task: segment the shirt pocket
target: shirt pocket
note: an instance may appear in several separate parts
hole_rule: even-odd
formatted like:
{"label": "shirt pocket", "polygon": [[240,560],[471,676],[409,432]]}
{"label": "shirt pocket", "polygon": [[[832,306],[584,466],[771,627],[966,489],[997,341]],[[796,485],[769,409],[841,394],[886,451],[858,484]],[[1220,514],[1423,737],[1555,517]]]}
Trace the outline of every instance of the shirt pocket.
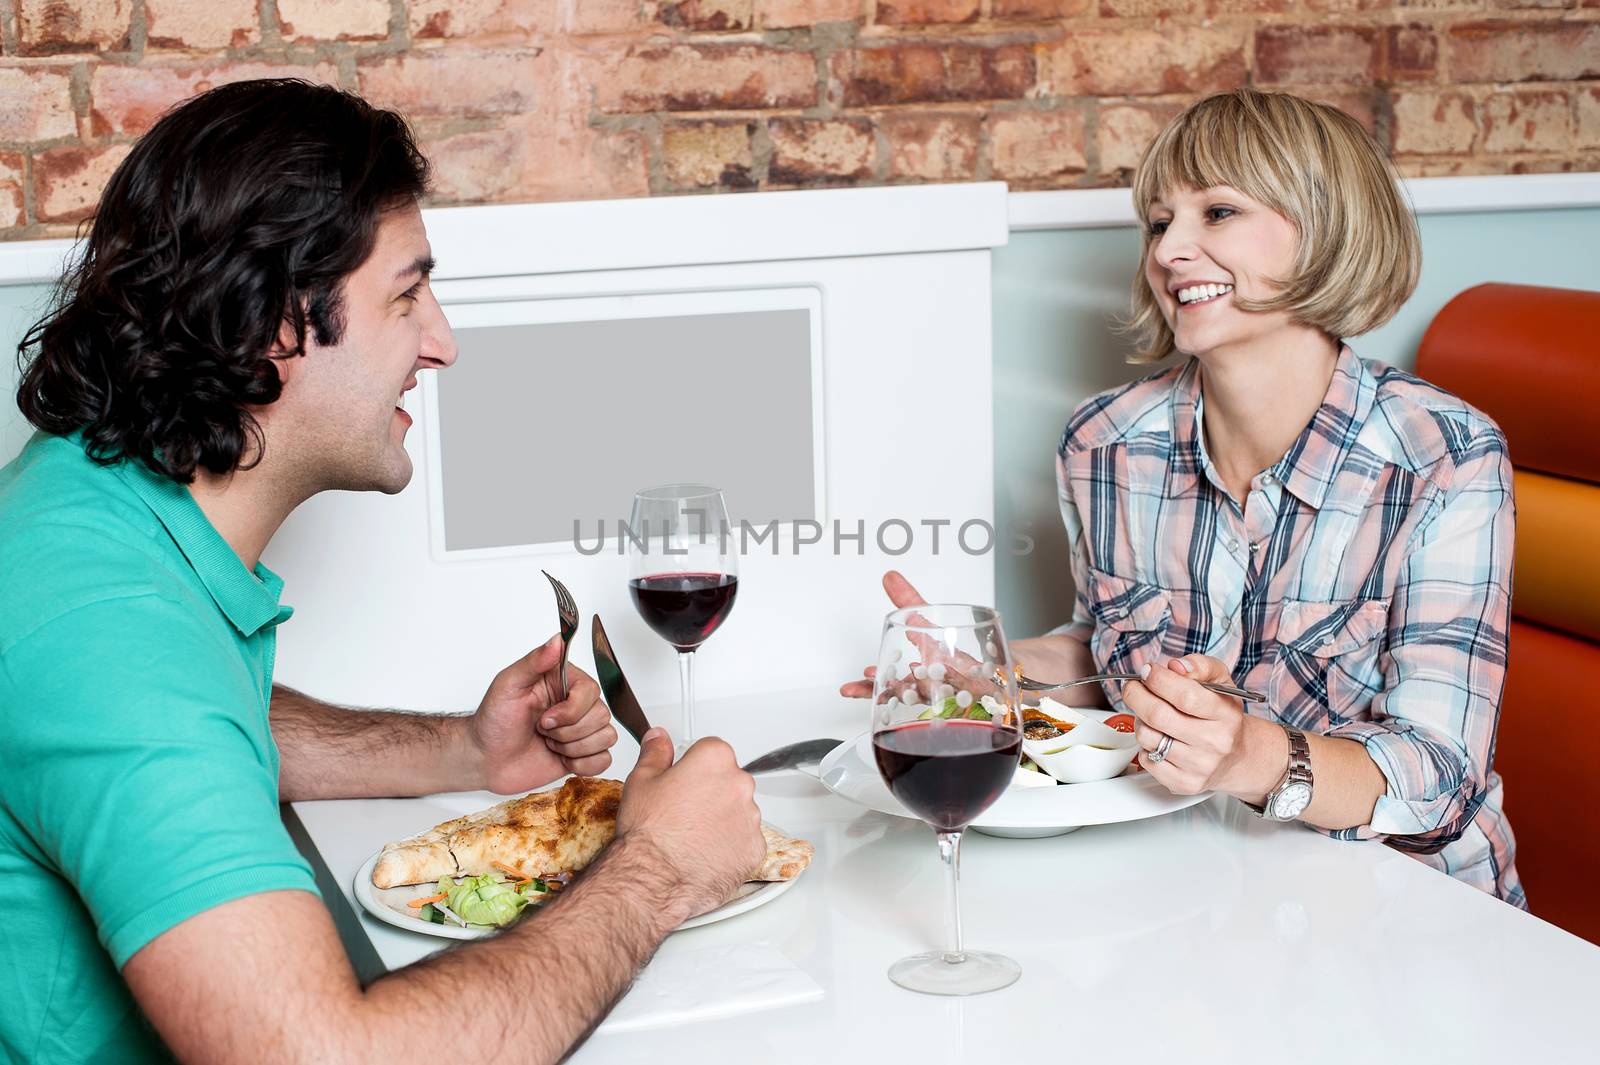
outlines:
{"label": "shirt pocket", "polygon": [[1325,602],[1285,599],[1280,607],[1276,641],[1279,650],[1269,681],[1270,704],[1281,719],[1302,728],[1324,731],[1350,720],[1367,718],[1370,704],[1383,687],[1383,674],[1379,661],[1386,643],[1390,599],[1384,598]]}
{"label": "shirt pocket", "polygon": [[[1170,597],[1163,588],[1090,568],[1086,596],[1095,624],[1090,646],[1098,669],[1104,672],[1137,672],[1139,667],[1159,654],[1162,640],[1171,623]],[[1121,689],[1119,684],[1106,686],[1113,691]]]}

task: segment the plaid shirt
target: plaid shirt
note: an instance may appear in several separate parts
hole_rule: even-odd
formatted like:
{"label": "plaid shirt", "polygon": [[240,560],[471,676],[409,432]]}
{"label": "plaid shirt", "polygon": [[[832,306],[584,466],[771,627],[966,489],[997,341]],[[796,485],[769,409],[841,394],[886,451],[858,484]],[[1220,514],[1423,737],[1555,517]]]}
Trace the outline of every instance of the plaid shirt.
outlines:
{"label": "plaid shirt", "polygon": [[[1359,741],[1389,782],[1368,826],[1329,832],[1339,839],[1380,839],[1432,866],[1524,908],[1500,780],[1491,765],[1507,653],[1514,516],[1512,472],[1503,435],[1487,416],[1424,381],[1380,363],[1365,363],[1344,347],[1324,400],[1308,426],[1275,467],[1256,476],[1242,508],[1230,498],[1204,449],[1199,366],[1194,360],[1087,400],[1073,415],[1059,445],[1057,464],[1061,511],[1069,537],[1077,593],[1073,621],[1057,630],[1087,642],[1099,669],[1122,671],[1188,653],[1206,653],[1226,663],[1236,680],[1270,697],[1248,711],[1311,732]],[[1122,710],[1118,685],[1106,685],[1111,702]]]}

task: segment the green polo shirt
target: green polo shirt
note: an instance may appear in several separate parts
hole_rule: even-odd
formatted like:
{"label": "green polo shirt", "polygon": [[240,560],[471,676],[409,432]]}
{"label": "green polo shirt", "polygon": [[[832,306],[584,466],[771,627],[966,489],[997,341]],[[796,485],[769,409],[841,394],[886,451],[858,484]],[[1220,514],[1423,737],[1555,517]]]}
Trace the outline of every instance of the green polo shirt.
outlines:
{"label": "green polo shirt", "polygon": [[[316,892],[311,871],[281,824],[278,803],[278,755],[267,721],[277,626],[292,613],[278,602],[283,582],[263,565],[248,571],[182,486],[132,461],[105,468],[89,460],[77,439],[38,434],[0,475],[0,911],[4,913],[0,970],[0,1059],[30,1063],[129,1062],[169,1059],[120,978],[120,968],[152,938],[213,906],[256,893],[285,889]],[[211,964],[228,965],[230,944],[217,942]]]}

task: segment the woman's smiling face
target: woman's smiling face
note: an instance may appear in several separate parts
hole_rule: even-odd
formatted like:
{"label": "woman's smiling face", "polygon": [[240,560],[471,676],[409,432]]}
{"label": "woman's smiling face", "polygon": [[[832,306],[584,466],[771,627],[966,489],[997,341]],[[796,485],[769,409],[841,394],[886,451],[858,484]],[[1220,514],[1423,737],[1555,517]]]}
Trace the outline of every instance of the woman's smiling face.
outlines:
{"label": "woman's smiling face", "polygon": [[1226,185],[1201,190],[1182,188],[1166,191],[1151,204],[1146,221],[1150,233],[1145,265],[1146,280],[1173,334],[1175,350],[1186,355],[1204,355],[1249,346],[1295,324],[1287,311],[1244,311],[1235,304],[1235,295],[1258,301],[1276,295],[1279,281],[1292,275],[1298,248],[1298,234],[1294,224],[1271,208]]}

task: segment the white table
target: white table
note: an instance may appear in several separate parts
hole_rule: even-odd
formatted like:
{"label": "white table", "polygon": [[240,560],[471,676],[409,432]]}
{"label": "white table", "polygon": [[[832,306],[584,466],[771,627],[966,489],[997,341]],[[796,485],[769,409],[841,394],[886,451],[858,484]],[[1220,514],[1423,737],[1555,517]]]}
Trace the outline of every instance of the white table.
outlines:
{"label": "white table", "polygon": [[[963,900],[1006,898],[1007,907],[965,907],[967,944],[1008,953],[1023,965],[1023,979],[1005,991],[959,1000],[916,995],[890,984],[884,970],[902,955],[942,945],[944,893],[932,833],[920,823],[865,810],[827,793],[812,777],[792,772],[759,778],[758,800],[767,819],[816,843],[816,860],[787,894],[758,910],[670,937],[613,1016],[570,1060],[581,1065],[632,1062],[897,1062],[916,1063],[1147,1060],[1194,1062],[1500,1062],[1593,1060],[1592,1013],[1600,986],[1600,949],[1376,843],[1339,843],[1295,825],[1266,824],[1222,796],[1175,815],[1041,839],[1002,839],[969,832],[963,846]],[[382,843],[426,828],[449,814],[435,799],[307,802],[294,807],[352,957],[367,978],[422,958],[448,943],[390,927],[361,912],[350,894],[355,871]],[[865,703],[820,690],[702,702],[696,716],[747,759],[787,741],[827,735],[848,739],[866,727]],[[664,995],[714,1015],[685,1020],[663,1009]],[[781,1001],[755,1005],[738,995],[757,985],[771,987]],[[624,737],[611,775],[623,775],[636,750]]]}

